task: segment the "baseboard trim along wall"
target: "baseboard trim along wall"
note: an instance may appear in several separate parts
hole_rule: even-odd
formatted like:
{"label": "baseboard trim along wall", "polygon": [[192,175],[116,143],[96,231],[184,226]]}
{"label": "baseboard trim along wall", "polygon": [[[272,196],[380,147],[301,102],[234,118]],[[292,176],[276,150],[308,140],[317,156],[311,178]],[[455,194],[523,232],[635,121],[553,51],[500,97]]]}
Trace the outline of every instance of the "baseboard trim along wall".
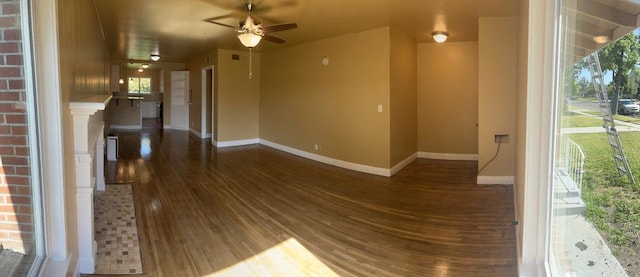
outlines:
{"label": "baseboard trim along wall", "polygon": [[111,129],[131,130],[133,130],[142,129],[142,125],[116,125],[112,124],[108,127]]}
{"label": "baseboard trim along wall", "polygon": [[444,153],[422,152],[418,152],[418,158],[434,159],[443,160],[460,160],[477,161],[478,159],[478,154],[464,154]]}
{"label": "baseboard trim along wall", "polygon": [[415,160],[418,156],[418,155],[419,154],[415,153],[406,158],[402,161],[397,164],[391,168],[390,172],[390,176],[392,176],[394,175]]}
{"label": "baseboard trim along wall", "polygon": [[238,140],[228,141],[214,141],[214,145],[219,148],[248,145],[260,143],[260,139],[255,138],[253,139]]}
{"label": "baseboard trim along wall", "polygon": [[511,185],[515,184],[515,177],[513,176],[478,176],[477,179],[477,184],[486,184],[505,185]]}
{"label": "baseboard trim along wall", "polygon": [[[295,155],[323,163],[355,171],[382,176],[389,177],[394,175],[412,162],[417,158],[437,159],[446,160],[469,160],[471,161],[479,159],[477,154],[458,154],[442,153],[420,152],[412,154],[391,168],[389,169],[359,164],[327,157],[294,148],[263,139],[256,138],[251,139],[228,141],[218,141],[212,140],[212,144],[219,148],[256,144],[260,144]],[[481,183],[484,184],[513,184],[514,176],[478,176],[478,185],[482,181],[491,183]],[[197,133],[200,138],[200,133],[192,129],[192,133]]]}
{"label": "baseboard trim along wall", "polygon": [[202,134],[198,131],[194,129],[190,128],[189,130],[189,134],[190,133],[199,138],[202,138]]}
{"label": "baseboard trim along wall", "polygon": [[391,176],[391,169],[388,169],[370,166],[349,162],[327,157],[315,154],[290,147],[266,140],[260,138],[260,144],[276,149],[295,155],[306,158],[323,163],[343,168],[361,172],[366,173],[382,176],[389,177]]}
{"label": "baseboard trim along wall", "polygon": [[190,128],[189,131],[190,133],[199,138],[203,139],[207,139],[212,138],[212,134],[211,133],[207,133],[207,134],[203,136],[203,134],[197,130],[195,129]]}

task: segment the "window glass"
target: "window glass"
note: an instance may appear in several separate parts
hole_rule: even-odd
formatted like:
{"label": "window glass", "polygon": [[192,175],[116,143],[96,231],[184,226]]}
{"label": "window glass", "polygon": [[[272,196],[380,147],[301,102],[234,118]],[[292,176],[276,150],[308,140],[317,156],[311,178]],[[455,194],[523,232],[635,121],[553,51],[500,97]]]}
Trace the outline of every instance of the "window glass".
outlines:
{"label": "window glass", "polygon": [[553,276],[623,276],[640,274],[638,259],[640,251],[635,245],[640,236],[640,186],[633,184],[633,176],[640,173],[640,121],[631,105],[637,101],[640,80],[637,65],[640,61],[640,39],[632,29],[599,24],[612,18],[601,18],[604,14],[594,14],[594,6],[616,12],[618,16],[630,15],[635,18],[633,11],[640,11],[640,4],[628,2],[623,7],[610,2],[597,4],[591,1],[559,0],[561,10],[559,18],[559,54],[557,62],[558,82],[556,89],[557,116],[556,121],[553,176],[551,199],[551,225],[548,249],[549,264]]}
{"label": "window glass", "polygon": [[146,78],[130,77],[128,80],[128,93],[135,94],[147,94],[151,93],[151,78]]}
{"label": "window glass", "polygon": [[29,14],[27,0],[0,1],[0,44],[2,44],[0,55],[0,127],[0,276],[26,276],[38,269],[44,253],[42,245],[43,236],[39,173],[38,145],[35,98],[32,82],[30,42],[25,34],[29,34],[29,18],[23,17]]}

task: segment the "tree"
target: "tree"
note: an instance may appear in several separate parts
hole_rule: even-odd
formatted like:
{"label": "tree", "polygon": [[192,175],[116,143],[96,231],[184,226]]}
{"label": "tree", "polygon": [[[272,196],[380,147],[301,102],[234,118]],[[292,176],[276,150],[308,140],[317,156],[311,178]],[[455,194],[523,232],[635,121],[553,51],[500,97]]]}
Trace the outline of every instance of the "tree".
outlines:
{"label": "tree", "polygon": [[617,102],[624,85],[626,85],[627,76],[633,71],[640,60],[640,54],[637,52],[640,51],[640,43],[637,36],[633,32],[602,48],[599,53],[601,67],[603,71],[612,71],[613,75],[613,92],[610,98],[611,100],[611,112],[616,115]]}
{"label": "tree", "polygon": [[590,81],[583,77],[582,77],[578,80],[578,84],[580,93],[580,97],[584,98],[585,97],[588,95],[590,95],[594,89],[592,84],[591,81]]}
{"label": "tree", "polygon": [[577,96],[579,92],[580,88],[577,80],[578,80],[579,75],[580,71],[576,65],[569,67],[565,69],[564,85],[565,86],[563,90],[564,94],[564,96],[570,98],[573,96]]}
{"label": "tree", "polygon": [[628,94],[633,96],[631,97],[636,97],[638,93],[638,89],[640,86],[640,68],[635,67],[628,76],[627,81],[625,87],[625,94]]}

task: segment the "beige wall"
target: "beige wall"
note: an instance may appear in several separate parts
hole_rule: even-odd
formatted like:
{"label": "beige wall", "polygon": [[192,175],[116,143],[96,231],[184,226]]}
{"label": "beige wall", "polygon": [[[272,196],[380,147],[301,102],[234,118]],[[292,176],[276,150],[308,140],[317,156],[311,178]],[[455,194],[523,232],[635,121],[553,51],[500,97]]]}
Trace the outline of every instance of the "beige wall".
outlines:
{"label": "beige wall", "polygon": [[[390,41],[389,28],[381,28],[368,31],[340,36],[285,48],[263,54],[261,71],[262,75],[260,102],[260,138],[301,150],[336,159],[375,167],[390,168],[389,104],[390,76]],[[323,56],[329,57],[329,65],[323,66],[321,62]],[[378,104],[383,106],[382,113],[377,110]],[[317,143],[319,151],[313,150]]]}
{"label": "beige wall", "polygon": [[[219,142],[233,141],[251,139],[257,139],[259,134],[259,110],[261,71],[261,55],[257,53],[252,53],[252,62],[253,74],[251,79],[249,79],[249,52],[243,51],[222,50],[218,50],[216,73],[217,78],[214,85],[216,87],[215,104],[216,136],[215,140]],[[239,55],[239,60],[233,60],[231,55]]]}
{"label": "beige wall", "polygon": [[479,76],[478,121],[479,125],[478,136],[478,164],[482,166],[493,158],[498,145],[494,140],[494,134],[509,134],[509,143],[501,145],[499,154],[495,160],[484,169],[479,175],[484,176],[515,176],[516,128],[516,118],[518,67],[518,17],[497,17],[495,18],[479,18]]}
{"label": "beige wall", "polygon": [[420,152],[459,154],[478,154],[478,42],[447,42],[442,44],[430,43],[418,44],[417,66],[418,78],[418,94],[418,148]]}
{"label": "beige wall", "polygon": [[[110,66],[108,62],[107,50],[103,43],[93,2],[78,0],[58,0],[58,27],[60,59],[60,70],[62,119],[65,165],[65,201],[67,226],[66,226],[68,249],[72,257],[77,257],[78,253],[77,238],[77,215],[74,150],[73,135],[73,124],[72,117],[68,108],[71,100],[85,98],[92,95],[109,93],[109,86]],[[102,117],[102,112],[98,112],[94,117]],[[75,267],[75,260],[70,267],[72,271]]]}
{"label": "beige wall", "polygon": [[[189,85],[192,95],[192,101],[193,103],[190,107],[189,123],[190,129],[196,130],[197,132],[201,132],[202,115],[202,101],[207,101],[207,110],[204,111],[208,113],[209,123],[211,119],[211,98],[202,99],[202,69],[206,67],[213,66],[217,63],[218,50],[213,50],[203,54],[187,62],[186,66],[189,73]],[[211,124],[207,124],[206,132],[211,134]]]}
{"label": "beige wall", "polygon": [[397,29],[392,28],[390,31],[390,135],[390,165],[392,167],[407,158],[413,155],[417,152],[417,50],[416,41]]}

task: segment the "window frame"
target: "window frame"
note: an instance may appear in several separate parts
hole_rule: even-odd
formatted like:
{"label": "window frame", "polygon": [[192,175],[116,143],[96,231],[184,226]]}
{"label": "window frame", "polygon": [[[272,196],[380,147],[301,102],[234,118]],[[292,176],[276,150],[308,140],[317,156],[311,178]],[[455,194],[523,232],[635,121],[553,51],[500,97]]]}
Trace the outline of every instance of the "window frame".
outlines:
{"label": "window frame", "polygon": [[[42,104],[38,106],[39,135],[42,140],[39,142],[41,158],[42,191],[42,199],[45,204],[42,208],[45,225],[44,232],[45,255],[39,273],[30,272],[39,276],[65,276],[69,270],[72,258],[67,247],[67,232],[65,190],[63,138],[62,107],[59,60],[57,3],[55,0],[38,0],[38,5],[31,5],[32,37],[33,70],[34,74],[33,81],[36,90],[43,92],[36,95],[36,102]],[[22,2],[32,2],[35,0],[22,0]]]}
{"label": "window frame", "polygon": [[524,189],[522,220],[521,242],[518,249],[519,271],[519,276],[551,276],[549,245],[551,234],[551,215],[553,155],[555,140],[556,124],[558,73],[557,69],[560,49],[558,32],[561,25],[559,14],[562,0],[528,0],[528,18],[526,80],[526,112],[524,140],[524,156],[520,157],[524,169],[518,173]]}

